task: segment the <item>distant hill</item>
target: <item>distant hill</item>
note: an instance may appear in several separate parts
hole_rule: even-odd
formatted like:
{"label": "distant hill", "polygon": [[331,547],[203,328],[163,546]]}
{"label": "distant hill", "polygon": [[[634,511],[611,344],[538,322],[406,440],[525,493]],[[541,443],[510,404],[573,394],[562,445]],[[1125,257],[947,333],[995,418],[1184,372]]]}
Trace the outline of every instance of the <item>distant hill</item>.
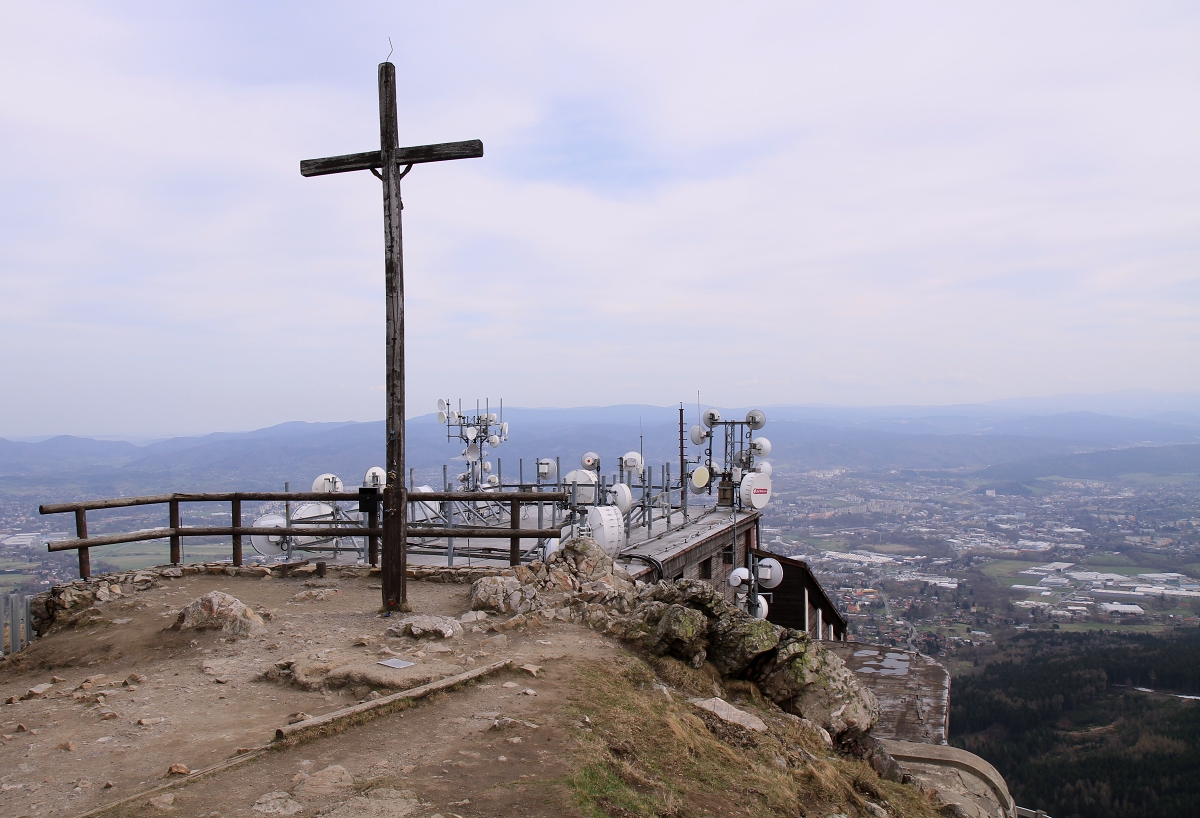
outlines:
{"label": "distant hill", "polygon": [[1156,475],[1187,474],[1200,473],[1200,444],[1115,449],[1076,454],[1046,457],[1023,462],[997,464],[977,472],[977,476],[999,480],[1028,481],[1047,476],[1057,476],[1087,479],[1114,479],[1124,474],[1141,473]]}

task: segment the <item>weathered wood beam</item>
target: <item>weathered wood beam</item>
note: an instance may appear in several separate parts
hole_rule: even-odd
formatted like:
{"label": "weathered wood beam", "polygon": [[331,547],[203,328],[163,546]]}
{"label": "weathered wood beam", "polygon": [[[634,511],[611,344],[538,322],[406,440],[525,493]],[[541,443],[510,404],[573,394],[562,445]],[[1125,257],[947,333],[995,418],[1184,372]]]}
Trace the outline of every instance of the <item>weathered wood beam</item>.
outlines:
{"label": "weathered wood beam", "polygon": [[[420,164],[469,158],[479,158],[483,156],[483,145],[480,139],[467,141],[398,148],[394,149],[396,165]],[[306,160],[300,162],[302,176],[307,177],[382,168],[383,160],[381,150],[361,153]]]}

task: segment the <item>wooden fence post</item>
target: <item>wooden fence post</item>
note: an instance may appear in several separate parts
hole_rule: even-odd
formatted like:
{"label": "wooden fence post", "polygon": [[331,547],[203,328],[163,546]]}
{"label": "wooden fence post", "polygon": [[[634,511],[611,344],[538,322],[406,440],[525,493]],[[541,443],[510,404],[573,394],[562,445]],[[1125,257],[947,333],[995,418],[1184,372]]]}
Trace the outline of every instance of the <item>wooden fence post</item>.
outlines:
{"label": "wooden fence post", "polygon": [[[520,528],[520,514],[521,504],[517,499],[510,501],[510,528],[518,532]],[[516,566],[520,564],[520,536],[512,536],[510,539],[510,566]]]}
{"label": "wooden fence post", "polygon": [[[90,551],[89,547],[82,547],[78,549],[79,569],[79,574],[82,579],[88,579],[90,576]],[[77,509],[75,512],[76,526],[76,534],[78,539],[84,539],[88,538],[86,515],[85,509]]]}
{"label": "wooden fence post", "polygon": [[181,550],[181,539],[178,533],[180,525],[180,516],[179,501],[173,498],[169,502],[169,526],[174,533],[170,536],[170,560],[172,565],[177,565],[182,561]]}
{"label": "wooden fence post", "polygon": [[[234,566],[239,567],[243,565],[243,548],[242,535],[235,532],[232,536],[232,557]],[[241,509],[241,499],[235,499],[231,501],[232,512],[231,517],[231,523],[233,528],[238,528],[242,526]]]}

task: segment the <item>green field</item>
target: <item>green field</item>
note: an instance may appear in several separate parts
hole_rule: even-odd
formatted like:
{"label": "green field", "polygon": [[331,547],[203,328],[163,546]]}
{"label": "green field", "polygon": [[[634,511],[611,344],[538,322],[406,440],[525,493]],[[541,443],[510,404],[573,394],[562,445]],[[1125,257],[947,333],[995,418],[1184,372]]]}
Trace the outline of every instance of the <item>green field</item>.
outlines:
{"label": "green field", "polygon": [[[984,565],[981,569],[982,574],[995,578],[1014,578],[1023,570],[1047,564],[1046,560],[1033,562],[1018,560],[995,560]],[[1036,578],[1030,576],[1028,584],[1036,584]],[[1010,581],[1009,585],[1014,584]]]}

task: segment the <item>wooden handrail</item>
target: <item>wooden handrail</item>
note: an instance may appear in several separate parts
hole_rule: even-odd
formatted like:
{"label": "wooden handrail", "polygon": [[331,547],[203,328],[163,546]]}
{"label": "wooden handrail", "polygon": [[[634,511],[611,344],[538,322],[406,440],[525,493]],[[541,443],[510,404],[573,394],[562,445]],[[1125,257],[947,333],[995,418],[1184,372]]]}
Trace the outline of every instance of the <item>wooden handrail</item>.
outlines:
{"label": "wooden handrail", "polygon": [[[107,509],[178,502],[284,501],[312,501],[357,502],[365,496],[358,491],[344,492],[249,492],[181,493],[48,504],[38,506],[42,515],[88,510]],[[485,501],[506,502],[514,500],[525,502],[550,502],[566,500],[569,495],[566,491],[464,492],[407,492],[407,498],[409,503],[450,501],[471,502]]]}

